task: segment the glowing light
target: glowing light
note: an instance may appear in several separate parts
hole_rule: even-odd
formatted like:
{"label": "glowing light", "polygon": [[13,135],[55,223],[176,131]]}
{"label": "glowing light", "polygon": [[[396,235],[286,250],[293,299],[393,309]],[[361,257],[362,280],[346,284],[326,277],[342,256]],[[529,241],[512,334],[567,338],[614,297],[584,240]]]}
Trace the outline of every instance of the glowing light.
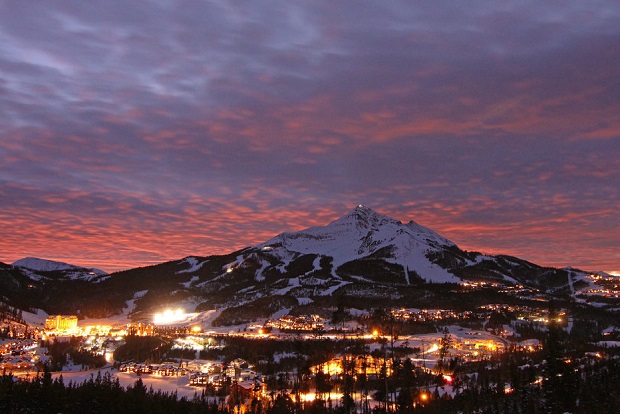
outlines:
{"label": "glowing light", "polygon": [[174,310],[176,311],[171,310],[167,310],[162,313],[158,313],[154,315],[153,323],[157,324],[168,324],[181,321],[186,318],[186,314],[180,309]]}
{"label": "glowing light", "polygon": [[452,383],[453,379],[452,376],[448,375],[443,375],[443,378],[446,382],[451,383]]}
{"label": "glowing light", "polygon": [[193,328],[192,326],[192,331],[196,333],[200,332],[201,331],[201,327],[199,326],[194,326]]}
{"label": "glowing light", "polygon": [[438,344],[431,344],[431,346],[429,348],[425,353],[431,353],[435,352],[439,350],[439,348]]}
{"label": "glowing light", "polygon": [[107,363],[114,363],[113,352],[111,351],[106,351],[104,355],[104,357]]}
{"label": "glowing light", "polygon": [[300,400],[305,402],[314,401],[316,397],[314,393],[308,393],[306,394],[300,394]]}
{"label": "glowing light", "polygon": [[428,395],[427,393],[423,393],[420,395],[420,399],[423,401],[426,401],[428,399]]}

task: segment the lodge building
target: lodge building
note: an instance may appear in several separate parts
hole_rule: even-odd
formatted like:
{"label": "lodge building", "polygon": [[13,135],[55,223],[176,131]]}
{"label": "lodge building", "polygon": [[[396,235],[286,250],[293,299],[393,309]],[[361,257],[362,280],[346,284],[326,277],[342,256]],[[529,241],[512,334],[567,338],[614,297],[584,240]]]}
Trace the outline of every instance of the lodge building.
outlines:
{"label": "lodge building", "polygon": [[78,320],[77,316],[73,315],[53,315],[46,318],[45,325],[45,330],[49,330],[64,331],[76,329],[78,324]]}

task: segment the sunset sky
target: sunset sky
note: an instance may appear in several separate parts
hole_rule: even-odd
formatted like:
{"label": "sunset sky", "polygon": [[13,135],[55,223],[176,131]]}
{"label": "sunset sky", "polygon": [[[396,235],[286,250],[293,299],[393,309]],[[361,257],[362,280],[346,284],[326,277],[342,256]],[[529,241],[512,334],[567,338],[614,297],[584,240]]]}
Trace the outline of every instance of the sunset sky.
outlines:
{"label": "sunset sky", "polygon": [[360,203],[403,222],[411,220],[430,228],[467,250],[514,255],[542,265],[620,272],[620,1],[419,1],[217,1],[4,1],[0,2],[0,261],[10,263],[28,255],[113,271],[197,255],[221,254],[264,241],[279,233],[330,223]]}

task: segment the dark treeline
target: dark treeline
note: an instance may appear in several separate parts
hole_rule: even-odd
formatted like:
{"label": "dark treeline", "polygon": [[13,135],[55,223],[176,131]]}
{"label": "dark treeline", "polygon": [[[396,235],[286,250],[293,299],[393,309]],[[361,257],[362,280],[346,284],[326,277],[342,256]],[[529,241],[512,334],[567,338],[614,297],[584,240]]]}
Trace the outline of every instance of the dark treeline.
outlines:
{"label": "dark treeline", "polygon": [[[620,360],[609,359],[582,367],[578,375],[572,375],[574,366],[563,363],[557,367],[547,367],[545,379],[541,385],[534,385],[529,381],[527,372],[513,372],[514,377],[509,381],[515,386],[510,394],[505,392],[503,381],[492,373],[481,375],[463,392],[457,394],[455,398],[441,397],[431,390],[428,400],[423,404],[411,404],[413,398],[405,398],[406,384],[402,382],[399,397],[388,411],[398,413],[542,413],[581,413],[614,414],[620,412]],[[80,384],[71,383],[65,384],[61,377],[54,379],[47,372],[30,381],[21,381],[10,375],[0,376],[0,413],[110,413],[184,413],[232,413],[240,407],[232,401],[225,402],[223,398],[216,399],[199,392],[193,398],[179,397],[174,393],[167,393],[146,388],[139,378],[132,386],[124,388],[108,373],[94,376]],[[368,410],[352,401],[348,404],[338,400],[332,401],[318,400],[302,405],[294,403],[293,395],[279,393],[266,400],[245,401],[244,412],[257,414],[308,413],[386,412],[384,405]],[[416,391],[410,390],[411,397],[415,398]]]}
{"label": "dark treeline", "polygon": [[[600,414],[614,414],[620,412],[620,361],[612,359],[591,364],[576,371],[576,365],[558,361],[558,363],[551,362],[546,366],[542,385],[533,384],[522,380],[528,376],[527,372],[511,372],[512,379],[505,383],[493,373],[481,376],[465,391],[452,398],[435,398],[412,412],[433,413],[460,413],[464,414],[483,413],[506,414],[560,414],[564,413],[581,414],[595,413]],[[505,390],[504,384],[514,386],[508,394]],[[402,409],[396,412],[409,412]]]}
{"label": "dark treeline", "polygon": [[69,383],[65,384],[61,377],[53,380],[50,373],[46,373],[30,381],[17,380],[13,375],[5,375],[0,378],[0,413],[39,413],[43,414],[56,413],[70,414],[99,413],[114,413],[118,414],[127,413],[171,414],[178,413],[188,414],[197,413],[216,413],[222,411],[213,400],[208,400],[204,395],[196,395],[193,399],[180,398],[174,393],[166,393],[146,388],[139,378],[133,386],[125,388],[121,386],[117,379],[113,379],[110,374],[98,375],[80,384]]}
{"label": "dark treeline", "polygon": [[[290,389],[286,386],[279,388],[276,383],[268,397],[235,398],[233,392],[227,400],[224,395],[210,396],[199,390],[193,398],[180,397],[175,393],[167,393],[146,388],[140,379],[126,389],[110,374],[99,374],[80,384],[65,384],[61,377],[53,380],[49,371],[26,382],[11,375],[0,376],[0,413],[178,413],[229,413],[243,405],[246,413],[321,413],[380,412],[460,413],[464,414],[483,413],[580,413],[615,414],[620,412],[620,361],[619,357],[570,359],[558,357],[553,346],[543,351],[545,359],[541,364],[531,365],[523,363],[529,356],[516,352],[508,352],[489,361],[481,361],[471,376],[458,374],[459,366],[455,366],[455,396],[440,395],[437,388],[441,384],[415,369],[409,360],[396,363],[394,378],[377,379],[377,383],[363,376],[354,380],[352,373],[337,385],[349,399],[327,398],[332,388],[326,376],[317,374],[313,381],[317,391],[317,400],[303,404],[295,403],[295,392],[306,392],[303,380]],[[392,403],[386,406],[386,396],[377,391],[372,395],[379,404],[371,407],[351,397],[353,391],[381,390],[380,382]]]}
{"label": "dark treeline", "polygon": [[23,319],[22,310],[18,308],[9,305],[1,301],[0,302],[0,319],[16,322],[21,324],[25,324],[25,321]]}

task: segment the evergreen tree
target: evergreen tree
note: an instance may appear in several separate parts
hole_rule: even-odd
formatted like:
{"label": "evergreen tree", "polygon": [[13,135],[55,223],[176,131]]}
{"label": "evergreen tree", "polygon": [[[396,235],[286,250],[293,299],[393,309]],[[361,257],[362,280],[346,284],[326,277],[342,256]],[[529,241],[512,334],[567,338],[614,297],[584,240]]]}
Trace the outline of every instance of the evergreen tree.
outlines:
{"label": "evergreen tree", "polygon": [[575,406],[575,380],[573,370],[570,361],[564,360],[564,356],[561,339],[563,332],[558,321],[558,313],[553,303],[551,303],[549,313],[548,334],[544,344],[544,348],[546,363],[543,373],[543,384],[544,406],[547,413],[552,414],[568,412],[572,411]]}

